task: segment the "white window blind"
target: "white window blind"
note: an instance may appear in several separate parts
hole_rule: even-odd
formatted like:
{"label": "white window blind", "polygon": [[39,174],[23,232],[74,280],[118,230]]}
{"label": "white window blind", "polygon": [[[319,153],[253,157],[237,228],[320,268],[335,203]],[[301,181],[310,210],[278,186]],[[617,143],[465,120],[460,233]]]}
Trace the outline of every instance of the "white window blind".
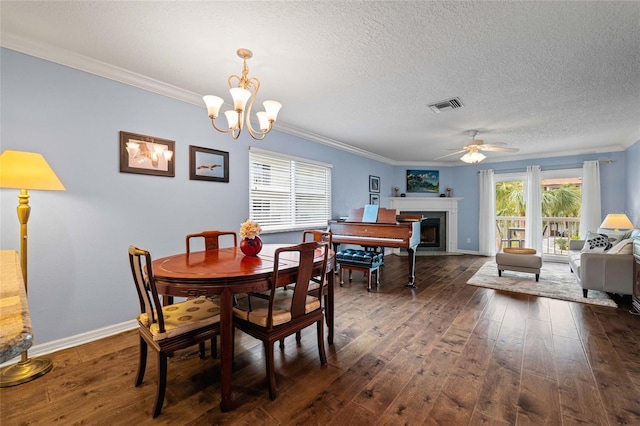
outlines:
{"label": "white window blind", "polygon": [[250,186],[250,219],[259,223],[264,232],[286,231],[318,227],[325,228],[331,215],[331,165],[262,150],[252,147],[249,154]]}

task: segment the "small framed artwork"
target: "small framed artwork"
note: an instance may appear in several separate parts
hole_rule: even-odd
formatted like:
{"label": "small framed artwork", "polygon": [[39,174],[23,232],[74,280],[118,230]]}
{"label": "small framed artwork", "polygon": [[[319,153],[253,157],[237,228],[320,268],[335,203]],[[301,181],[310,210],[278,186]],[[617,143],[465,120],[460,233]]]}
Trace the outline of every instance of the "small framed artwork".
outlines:
{"label": "small framed artwork", "polygon": [[229,182],[229,152],[222,151],[189,145],[189,180],[201,180],[223,182]]}
{"label": "small framed artwork", "polygon": [[369,178],[369,192],[378,193],[380,192],[380,179],[379,177],[370,175]]}
{"label": "small framed artwork", "polygon": [[370,197],[369,204],[374,205],[379,205],[379,194],[370,194]]}
{"label": "small framed artwork", "polygon": [[439,193],[439,171],[431,170],[407,170],[406,180],[407,182],[407,193]]}
{"label": "small framed artwork", "polygon": [[120,131],[120,172],[175,177],[175,159],[174,155],[175,149],[175,141],[160,138],[156,137]]}

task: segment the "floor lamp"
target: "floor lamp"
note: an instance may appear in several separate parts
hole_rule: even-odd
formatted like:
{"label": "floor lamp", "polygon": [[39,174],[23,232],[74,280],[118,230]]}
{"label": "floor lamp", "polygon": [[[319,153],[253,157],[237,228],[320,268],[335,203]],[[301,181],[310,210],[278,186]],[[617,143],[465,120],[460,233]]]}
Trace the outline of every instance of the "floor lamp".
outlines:
{"label": "floor lamp", "polygon": [[[29,197],[28,190],[65,190],[63,185],[41,154],[35,153],[6,150],[0,156],[0,187],[19,189],[17,213],[20,224],[20,261],[26,292],[27,288],[27,224],[30,214]],[[41,358],[30,359],[26,351],[21,354],[21,360],[14,365],[5,368],[0,371],[0,387],[14,386],[27,382],[43,375],[50,371],[53,365],[51,359]]]}

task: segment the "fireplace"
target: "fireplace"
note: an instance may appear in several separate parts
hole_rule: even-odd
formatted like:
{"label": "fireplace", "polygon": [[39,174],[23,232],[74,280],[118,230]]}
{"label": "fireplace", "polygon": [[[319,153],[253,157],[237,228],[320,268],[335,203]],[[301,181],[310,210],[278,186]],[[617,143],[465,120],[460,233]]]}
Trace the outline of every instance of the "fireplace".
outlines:
{"label": "fireplace", "polygon": [[420,236],[420,243],[417,249],[419,251],[446,251],[447,244],[446,243],[446,212],[429,212],[401,211],[400,214],[419,214],[422,216]]}
{"label": "fireplace", "polygon": [[[390,208],[396,209],[397,212],[408,214],[418,214],[425,218],[421,224],[421,242],[416,252],[446,252],[453,253],[457,252],[458,234],[458,201],[463,198],[445,197],[390,197]],[[394,251],[399,254],[399,249]],[[437,226],[435,223],[437,218]]]}

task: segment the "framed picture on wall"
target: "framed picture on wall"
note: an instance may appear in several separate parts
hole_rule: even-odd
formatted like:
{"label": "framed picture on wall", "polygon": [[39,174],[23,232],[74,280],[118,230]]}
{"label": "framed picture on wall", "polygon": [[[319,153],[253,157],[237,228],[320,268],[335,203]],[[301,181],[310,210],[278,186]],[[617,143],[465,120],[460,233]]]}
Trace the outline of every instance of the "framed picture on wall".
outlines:
{"label": "framed picture on wall", "polygon": [[407,170],[406,179],[407,187],[407,193],[439,193],[439,171],[433,170]]}
{"label": "framed picture on wall", "polygon": [[173,177],[175,176],[175,141],[160,138],[156,137],[120,131],[120,172]]}
{"label": "framed picture on wall", "polygon": [[370,175],[369,178],[369,192],[378,193],[380,192],[380,179],[379,177]]}
{"label": "framed picture on wall", "polygon": [[222,151],[189,145],[189,180],[201,180],[223,182],[229,182],[229,152]]}
{"label": "framed picture on wall", "polygon": [[370,194],[370,197],[369,204],[374,205],[379,205],[379,194]]}

